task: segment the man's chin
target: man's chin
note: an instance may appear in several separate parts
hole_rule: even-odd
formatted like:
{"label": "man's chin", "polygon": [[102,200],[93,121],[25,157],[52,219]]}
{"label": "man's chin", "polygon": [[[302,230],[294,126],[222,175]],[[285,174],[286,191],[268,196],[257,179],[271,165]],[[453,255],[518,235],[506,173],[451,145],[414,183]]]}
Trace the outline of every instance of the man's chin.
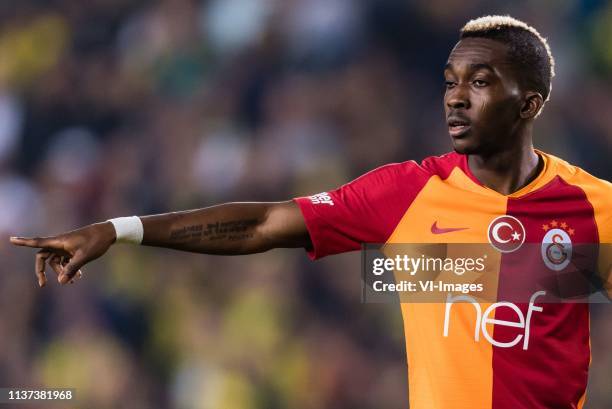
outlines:
{"label": "man's chin", "polygon": [[465,139],[453,139],[452,142],[453,150],[458,153],[466,155],[469,154],[473,154],[477,153],[477,146],[469,141],[466,137]]}

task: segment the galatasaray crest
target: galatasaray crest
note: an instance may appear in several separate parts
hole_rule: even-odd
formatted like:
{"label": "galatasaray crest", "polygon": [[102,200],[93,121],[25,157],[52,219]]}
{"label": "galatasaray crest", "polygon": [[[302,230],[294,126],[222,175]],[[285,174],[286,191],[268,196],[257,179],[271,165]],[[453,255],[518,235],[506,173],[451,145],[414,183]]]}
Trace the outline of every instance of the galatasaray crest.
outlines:
{"label": "galatasaray crest", "polygon": [[572,255],[572,243],[571,236],[574,235],[574,229],[569,226],[566,222],[561,222],[553,220],[548,223],[541,226],[545,233],[541,246],[541,253],[543,261],[548,268],[555,271],[559,271],[563,269],[570,263]]}

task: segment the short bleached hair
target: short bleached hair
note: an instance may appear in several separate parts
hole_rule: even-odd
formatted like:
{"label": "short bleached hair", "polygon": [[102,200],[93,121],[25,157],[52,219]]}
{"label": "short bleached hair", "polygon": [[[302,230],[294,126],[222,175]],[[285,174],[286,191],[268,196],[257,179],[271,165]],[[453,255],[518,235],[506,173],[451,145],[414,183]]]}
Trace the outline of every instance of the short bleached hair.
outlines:
{"label": "short bleached hair", "polygon": [[555,74],[555,62],[547,41],[536,29],[522,21],[509,16],[489,15],[468,21],[460,31],[460,38],[487,38],[504,42],[508,47],[508,56],[517,67],[520,74],[523,85],[540,93],[545,101],[549,101],[552,84],[552,79]]}

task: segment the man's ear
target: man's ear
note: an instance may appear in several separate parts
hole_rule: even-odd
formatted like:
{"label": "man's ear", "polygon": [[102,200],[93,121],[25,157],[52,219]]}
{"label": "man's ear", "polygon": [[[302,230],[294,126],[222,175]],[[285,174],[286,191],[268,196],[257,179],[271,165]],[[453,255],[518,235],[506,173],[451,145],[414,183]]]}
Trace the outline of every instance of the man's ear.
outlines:
{"label": "man's ear", "polygon": [[544,100],[542,96],[539,92],[531,91],[527,91],[521,107],[520,114],[521,118],[526,119],[530,119],[535,118],[542,108],[544,104]]}

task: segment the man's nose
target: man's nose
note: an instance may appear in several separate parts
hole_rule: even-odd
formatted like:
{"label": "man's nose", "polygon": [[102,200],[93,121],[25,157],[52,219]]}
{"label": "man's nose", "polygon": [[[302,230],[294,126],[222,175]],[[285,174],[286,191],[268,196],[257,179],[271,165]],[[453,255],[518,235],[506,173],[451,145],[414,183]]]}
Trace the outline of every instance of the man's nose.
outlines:
{"label": "man's nose", "polygon": [[468,91],[467,86],[463,86],[458,84],[452,89],[448,91],[447,96],[447,107],[455,109],[462,108],[467,109],[470,107],[470,103]]}

